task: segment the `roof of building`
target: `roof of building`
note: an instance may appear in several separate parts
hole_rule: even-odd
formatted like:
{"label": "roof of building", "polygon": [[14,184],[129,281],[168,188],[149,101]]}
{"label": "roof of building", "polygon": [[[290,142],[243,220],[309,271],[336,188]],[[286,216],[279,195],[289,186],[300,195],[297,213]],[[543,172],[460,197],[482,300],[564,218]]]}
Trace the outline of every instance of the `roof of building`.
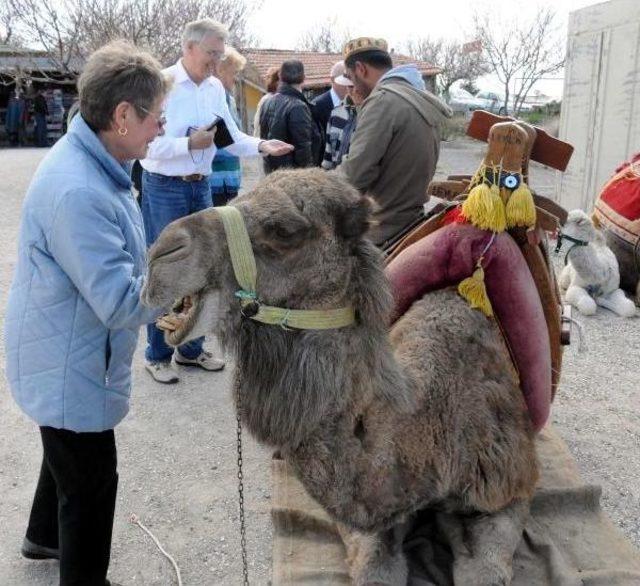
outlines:
{"label": "roof of building", "polygon": [[[342,60],[342,55],[338,53],[325,53],[306,51],[267,49],[242,49],[242,53],[247,59],[249,64],[256,70],[257,76],[251,76],[254,83],[264,86],[263,78],[271,66],[280,66],[284,61],[293,59],[300,60],[304,65],[306,77],[304,87],[308,89],[328,86],[331,82],[329,75],[330,70],[335,62]],[[429,63],[416,60],[410,57],[398,54],[392,54],[393,65],[415,64],[423,76],[432,76],[440,73],[442,69]]]}
{"label": "roof of building", "polygon": [[[0,73],[12,71],[18,68],[24,71],[30,71],[63,74],[56,59],[49,57],[45,51],[23,48],[0,44]],[[82,67],[82,63],[81,59],[75,57],[70,59],[68,69],[72,72],[79,72]]]}

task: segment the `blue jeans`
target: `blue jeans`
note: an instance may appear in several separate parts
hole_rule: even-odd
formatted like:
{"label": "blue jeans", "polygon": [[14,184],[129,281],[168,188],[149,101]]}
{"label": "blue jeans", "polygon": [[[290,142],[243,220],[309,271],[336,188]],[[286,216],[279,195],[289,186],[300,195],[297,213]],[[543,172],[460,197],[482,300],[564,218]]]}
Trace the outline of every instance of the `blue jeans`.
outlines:
{"label": "blue jeans", "polygon": [[[154,243],[164,228],[172,221],[204,209],[212,207],[212,199],[210,187],[206,177],[200,181],[186,182],[179,178],[165,176],[149,172],[145,170],[142,176],[142,185],[144,196],[142,200],[142,212],[148,248]],[[167,362],[171,360],[174,349],[165,343],[163,332],[150,323],[147,327],[147,347],[145,353],[146,359],[152,362]],[[193,359],[201,354],[204,340],[204,336],[179,347],[180,352],[185,358]]]}

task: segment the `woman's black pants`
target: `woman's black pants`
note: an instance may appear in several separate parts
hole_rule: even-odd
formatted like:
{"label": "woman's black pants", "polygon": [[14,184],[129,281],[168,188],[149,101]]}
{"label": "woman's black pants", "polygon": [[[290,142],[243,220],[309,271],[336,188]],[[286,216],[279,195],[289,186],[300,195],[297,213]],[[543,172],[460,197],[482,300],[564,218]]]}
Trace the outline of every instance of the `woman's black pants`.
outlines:
{"label": "woman's black pants", "polygon": [[35,544],[60,550],[60,586],[104,586],[110,558],[112,530],[118,478],[115,438],[113,430],[93,433],[80,433],[48,427],[40,427],[44,455],[26,534],[27,539]]}

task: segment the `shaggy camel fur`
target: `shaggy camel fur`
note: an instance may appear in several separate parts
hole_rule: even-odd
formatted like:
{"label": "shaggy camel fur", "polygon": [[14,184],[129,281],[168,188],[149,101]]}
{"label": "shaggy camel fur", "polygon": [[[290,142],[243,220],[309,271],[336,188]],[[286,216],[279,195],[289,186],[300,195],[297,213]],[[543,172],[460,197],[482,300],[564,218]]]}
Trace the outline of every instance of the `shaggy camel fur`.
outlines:
{"label": "shaggy camel fur", "polygon": [[562,231],[563,234],[589,244],[574,246],[567,254],[567,264],[562,271],[559,280],[560,287],[566,291],[565,296],[566,301],[575,307],[584,315],[592,315],[596,313],[597,305],[604,307],[623,317],[631,317],[636,315],[635,304],[626,297],[620,286],[619,266],[616,257],[606,244],[604,237],[595,227],[591,219],[581,210],[571,210]]}
{"label": "shaggy camel fur", "polygon": [[257,292],[263,304],[298,309],[326,309],[352,305],[358,314],[355,325],[333,330],[301,331],[266,325],[242,317],[235,293],[238,289],[221,220],[214,208],[179,220],[168,226],[150,251],[148,278],[143,297],[149,305],[169,306],[176,298],[190,297],[191,304],[178,329],[166,335],[173,345],[212,330],[236,356],[235,386],[242,398],[241,419],[258,440],[278,449],[291,463],[307,491],[341,524],[355,584],[405,584],[407,566],[401,551],[404,521],[419,508],[432,507],[466,516],[468,553],[459,562],[477,568],[477,585],[509,584],[502,560],[511,558],[518,543],[538,474],[532,433],[524,402],[496,324],[448,289],[424,296],[388,331],[392,300],[379,252],[365,237],[372,204],[338,176],[315,169],[273,173],[252,191],[233,202],[243,216],[253,246],[258,271]]}

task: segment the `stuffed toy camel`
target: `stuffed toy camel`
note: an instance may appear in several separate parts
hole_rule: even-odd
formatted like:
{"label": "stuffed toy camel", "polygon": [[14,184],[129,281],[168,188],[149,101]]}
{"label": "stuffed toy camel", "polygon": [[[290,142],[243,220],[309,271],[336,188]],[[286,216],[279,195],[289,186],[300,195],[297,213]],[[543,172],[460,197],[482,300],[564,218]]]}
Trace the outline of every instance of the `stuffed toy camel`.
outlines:
{"label": "stuffed toy camel", "polygon": [[558,251],[565,241],[570,244],[565,255],[565,266],[560,274],[559,285],[565,292],[566,302],[577,308],[584,315],[595,315],[598,305],[610,310],[622,317],[632,317],[636,315],[635,305],[620,288],[620,278],[618,260],[606,244],[603,235],[596,229],[588,215],[581,210],[573,210],[569,214],[558,241]]}

